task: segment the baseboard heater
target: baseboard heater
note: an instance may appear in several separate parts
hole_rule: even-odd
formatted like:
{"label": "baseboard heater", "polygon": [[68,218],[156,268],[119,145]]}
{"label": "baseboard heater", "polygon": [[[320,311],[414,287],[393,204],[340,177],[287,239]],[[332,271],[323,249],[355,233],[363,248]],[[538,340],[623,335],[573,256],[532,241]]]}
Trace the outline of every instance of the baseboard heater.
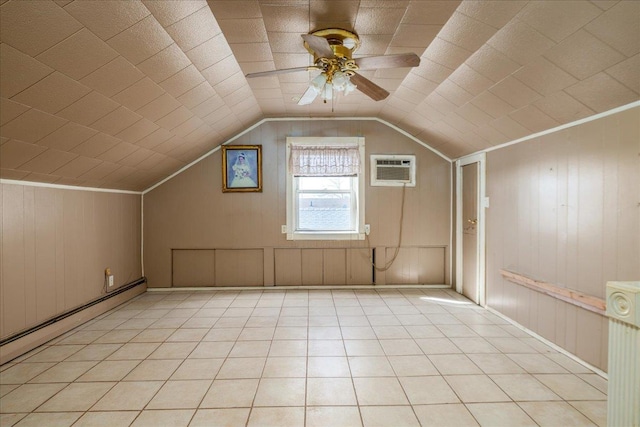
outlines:
{"label": "baseboard heater", "polygon": [[4,339],[0,340],[0,347],[10,343],[26,336],[41,329],[56,323],[66,318],[111,298],[147,282],[146,276],[122,286],[115,290],[75,308],[62,313],[39,324],[19,332]]}

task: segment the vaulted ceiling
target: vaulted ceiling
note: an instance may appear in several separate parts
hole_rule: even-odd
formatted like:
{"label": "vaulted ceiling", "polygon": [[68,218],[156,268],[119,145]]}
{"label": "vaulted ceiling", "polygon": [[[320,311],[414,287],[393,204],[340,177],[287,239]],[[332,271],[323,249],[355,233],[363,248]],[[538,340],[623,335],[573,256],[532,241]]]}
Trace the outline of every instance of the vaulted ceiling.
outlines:
{"label": "vaulted ceiling", "polygon": [[[0,0],[0,178],[141,191],[265,117],[378,117],[399,127],[452,158],[487,148],[640,100],[640,1],[504,1],[335,0],[146,0],[140,1]],[[319,98],[309,106],[296,105],[314,75],[313,70],[247,80],[245,73],[309,65],[314,61],[302,44],[301,34],[332,26],[357,32],[362,42],[354,57],[414,52],[422,59],[419,67],[360,72],[392,94],[386,100],[375,102],[358,91],[325,104]]]}

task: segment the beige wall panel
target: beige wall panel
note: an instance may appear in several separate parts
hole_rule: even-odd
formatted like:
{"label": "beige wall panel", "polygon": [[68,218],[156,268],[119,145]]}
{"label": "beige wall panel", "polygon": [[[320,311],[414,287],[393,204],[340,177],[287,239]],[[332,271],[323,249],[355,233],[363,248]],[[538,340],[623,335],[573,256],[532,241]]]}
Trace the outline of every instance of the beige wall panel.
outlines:
{"label": "beige wall panel", "polygon": [[263,251],[260,249],[250,249],[224,250],[220,249],[215,251],[215,286],[262,286],[264,281],[263,266]]}
{"label": "beige wall panel", "polygon": [[417,264],[419,268],[418,273],[418,283],[425,284],[445,284],[445,268],[446,248],[419,248]]}
{"label": "beige wall panel", "polygon": [[215,257],[214,250],[173,250],[173,279],[172,283],[173,287],[198,287],[215,286],[215,275],[214,271],[215,261]]}
{"label": "beige wall panel", "polygon": [[2,184],[0,188],[2,195],[2,314],[2,338],[11,335],[23,329],[28,328],[65,311],[76,307],[104,294],[104,268],[111,267],[117,287],[141,278],[140,251],[140,195],[115,194]]}
{"label": "beige wall panel", "polygon": [[323,249],[323,285],[342,285],[346,284],[346,272],[347,266],[346,249]]}
{"label": "beige wall panel", "polygon": [[275,271],[275,285],[291,285],[298,286],[302,284],[302,257],[300,249],[283,249],[277,248],[274,249]]}
{"label": "beige wall panel", "polygon": [[145,275],[149,278],[149,287],[167,287],[171,285],[171,248],[241,249],[250,248],[265,248],[264,266],[275,265],[274,255],[269,259],[268,248],[298,248],[302,250],[302,284],[322,284],[322,262],[317,276],[316,263],[309,272],[305,267],[304,249],[367,248],[365,241],[288,241],[281,231],[281,226],[286,223],[286,136],[364,136],[366,156],[365,222],[371,225],[371,247],[397,245],[402,192],[402,188],[374,187],[369,186],[369,154],[416,154],[418,168],[416,188],[406,188],[403,246],[439,246],[448,248],[450,227],[451,171],[450,163],[396,131],[380,123],[372,121],[314,121],[285,121],[264,123],[236,139],[232,144],[261,144],[263,153],[263,193],[221,193],[221,151],[215,152],[175,177],[144,195]]}
{"label": "beige wall panel", "polygon": [[502,268],[601,298],[605,297],[605,282],[635,280],[640,276],[640,220],[638,201],[640,183],[640,108],[634,108],[580,125],[487,153],[487,194],[492,201],[487,213],[487,304],[601,369],[606,370],[606,321],[604,317],[536,293],[503,279],[498,271]]}
{"label": "beige wall panel", "polygon": [[347,257],[347,279],[346,283],[352,285],[368,285],[372,284],[372,266],[370,258],[370,253],[368,249],[346,249]]}
{"label": "beige wall panel", "polygon": [[301,249],[302,281],[302,285],[323,285],[323,251],[320,249]]}
{"label": "beige wall panel", "polygon": [[[435,248],[412,247],[408,248],[401,248],[396,259],[391,266],[386,272],[386,284],[443,284],[445,279],[444,271],[445,261],[444,248]],[[390,263],[395,252],[395,248],[386,248],[386,264]],[[379,264],[378,267],[383,266]]]}

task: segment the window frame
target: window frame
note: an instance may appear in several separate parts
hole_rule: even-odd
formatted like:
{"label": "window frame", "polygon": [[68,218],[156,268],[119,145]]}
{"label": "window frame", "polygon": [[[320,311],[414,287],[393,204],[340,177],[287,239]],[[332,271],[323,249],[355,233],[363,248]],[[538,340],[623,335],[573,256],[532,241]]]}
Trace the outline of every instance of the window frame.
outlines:
{"label": "window frame", "polygon": [[[364,240],[365,218],[365,137],[287,137],[286,143],[286,240]],[[352,185],[351,194],[355,193],[356,197],[352,198],[351,205],[356,208],[355,218],[356,222],[354,230],[344,231],[320,231],[298,230],[297,189],[297,181],[291,172],[290,165],[291,145],[330,146],[358,145],[360,157],[360,170],[357,176],[353,178],[357,185]],[[313,190],[317,193],[322,192]]]}

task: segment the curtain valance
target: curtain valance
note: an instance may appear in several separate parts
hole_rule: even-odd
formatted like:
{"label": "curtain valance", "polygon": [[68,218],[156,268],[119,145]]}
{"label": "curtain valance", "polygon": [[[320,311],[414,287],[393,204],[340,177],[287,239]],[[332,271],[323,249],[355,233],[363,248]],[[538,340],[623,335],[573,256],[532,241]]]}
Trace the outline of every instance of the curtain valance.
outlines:
{"label": "curtain valance", "polygon": [[356,176],[360,171],[360,157],[358,145],[340,146],[323,146],[291,145],[290,162],[290,170],[294,176]]}

